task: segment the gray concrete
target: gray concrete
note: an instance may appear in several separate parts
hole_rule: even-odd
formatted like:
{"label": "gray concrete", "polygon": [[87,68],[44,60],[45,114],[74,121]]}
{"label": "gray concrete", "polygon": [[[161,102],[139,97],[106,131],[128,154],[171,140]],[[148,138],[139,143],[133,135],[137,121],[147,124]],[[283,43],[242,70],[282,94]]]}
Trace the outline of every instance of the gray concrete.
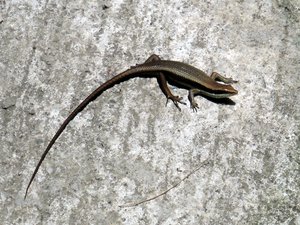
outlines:
{"label": "gray concrete", "polygon": [[[132,1],[117,0],[107,1],[57,1],[45,0],[29,2],[0,0],[0,131],[1,135],[0,184],[0,224],[7,224],[238,224],[300,224],[300,130],[300,59],[300,4],[298,0],[200,1],[158,1],[154,0]],[[133,79],[112,88],[91,104],[69,125],[44,162],[31,188],[27,200],[23,200],[26,186],[37,162],[49,141],[68,114],[86,96],[101,83],[137,63],[141,63],[154,52],[163,58],[187,62],[209,73],[216,71],[239,80],[235,86],[240,93],[232,98],[236,105],[217,104],[201,97],[196,97],[201,109],[194,114],[187,104],[179,112],[170,102],[165,108],[165,98],[154,79]],[[209,162],[178,186],[160,198],[134,207],[122,207],[118,206],[155,196],[173,185],[203,162]],[[173,88],[175,92],[187,101],[186,90]]]}

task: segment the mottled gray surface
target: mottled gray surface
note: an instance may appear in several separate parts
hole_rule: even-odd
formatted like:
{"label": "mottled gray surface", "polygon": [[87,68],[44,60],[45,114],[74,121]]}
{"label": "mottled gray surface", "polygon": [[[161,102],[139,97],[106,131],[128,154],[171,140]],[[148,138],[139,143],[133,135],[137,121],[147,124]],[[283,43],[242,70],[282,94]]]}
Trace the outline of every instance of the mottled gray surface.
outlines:
{"label": "mottled gray surface", "polygon": [[[145,0],[141,1],[114,0],[110,1],[54,1],[50,0],[16,1],[0,0],[0,146],[0,224],[9,224],[239,224],[300,224],[300,143],[299,139],[300,101],[300,4],[298,0],[200,1],[196,0],[174,1]],[[23,200],[26,186],[37,162],[49,141],[70,111],[97,86],[118,73],[137,63],[141,63],[153,52],[164,58],[187,62],[209,73],[216,71],[239,80],[235,86],[240,93],[232,98],[236,105],[216,104],[204,98],[197,97],[201,109],[194,114],[187,104],[180,113],[170,102],[165,108],[165,98],[154,79],[133,79],[112,88],[91,104],[69,125],[48,156],[33,184],[27,199]],[[167,194],[150,202],[134,207],[120,208],[119,206],[154,196],[172,186],[206,159],[209,163]],[[181,89],[173,90],[187,101],[186,91]]]}

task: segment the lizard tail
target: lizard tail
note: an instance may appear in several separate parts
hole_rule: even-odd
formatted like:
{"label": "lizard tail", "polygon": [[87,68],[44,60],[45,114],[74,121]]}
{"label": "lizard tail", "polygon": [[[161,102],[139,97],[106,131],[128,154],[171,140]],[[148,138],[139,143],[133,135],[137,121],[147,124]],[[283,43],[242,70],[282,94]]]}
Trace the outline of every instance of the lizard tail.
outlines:
{"label": "lizard tail", "polygon": [[93,101],[98,97],[105,91],[117,84],[124,81],[142,74],[140,69],[136,66],[117,75],[112,78],[101,85],[96,89],[77,106],[72,112],[65,120],[53,137],[46,148],[41,157],[31,177],[27,187],[26,190],[25,194],[24,199],[26,199],[29,189],[41,165],[49,151],[58,138],[64,130],[69,123],[73,120],[75,116],[83,110],[89,103]]}

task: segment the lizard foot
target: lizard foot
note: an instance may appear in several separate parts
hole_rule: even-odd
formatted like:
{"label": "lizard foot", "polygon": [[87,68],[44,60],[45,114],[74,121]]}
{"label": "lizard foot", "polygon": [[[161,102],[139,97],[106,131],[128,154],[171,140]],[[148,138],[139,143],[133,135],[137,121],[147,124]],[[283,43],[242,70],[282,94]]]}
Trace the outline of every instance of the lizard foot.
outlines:
{"label": "lizard foot", "polygon": [[192,101],[191,103],[191,107],[194,112],[197,112],[197,109],[199,109],[199,107],[196,101]]}
{"label": "lizard foot", "polygon": [[226,78],[228,79],[227,83],[229,84],[238,83],[238,81],[233,79],[234,78]]}
{"label": "lizard foot", "polygon": [[166,106],[168,102],[169,100],[169,99],[173,101],[174,105],[179,109],[180,112],[181,110],[181,108],[180,108],[178,103],[186,105],[186,103],[182,101],[182,97],[176,96],[175,96],[171,95],[173,96],[169,96],[167,97]]}

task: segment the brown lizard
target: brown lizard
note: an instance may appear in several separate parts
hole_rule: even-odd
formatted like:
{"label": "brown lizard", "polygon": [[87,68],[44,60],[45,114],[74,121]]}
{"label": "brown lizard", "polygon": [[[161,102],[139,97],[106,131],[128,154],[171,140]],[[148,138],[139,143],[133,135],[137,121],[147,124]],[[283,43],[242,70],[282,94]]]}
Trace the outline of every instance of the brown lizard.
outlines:
{"label": "brown lizard", "polygon": [[[65,120],[60,127],[49,143],[46,149],[43,153],[31,177],[25,192],[25,199],[27,195],[29,188],[48,152],[69,123],[80,112],[91,102],[101,95],[105,91],[119,83],[134,77],[156,77],[160,88],[167,98],[172,100],[176,107],[180,109],[178,103],[184,104],[181,97],[173,95],[168,86],[167,83],[173,84],[189,90],[188,98],[193,110],[197,110],[198,106],[194,99],[194,96],[199,94],[205,96],[215,99],[222,98],[227,98],[238,93],[230,84],[238,82],[230,78],[226,78],[215,72],[213,72],[210,77],[202,71],[194,67],[184,63],[175,61],[162,60],[156,55],[151,55],[145,62],[145,63],[134,66],[127,70],[119,74],[102,84],[77,106]],[[221,80],[224,84],[217,82]]]}

